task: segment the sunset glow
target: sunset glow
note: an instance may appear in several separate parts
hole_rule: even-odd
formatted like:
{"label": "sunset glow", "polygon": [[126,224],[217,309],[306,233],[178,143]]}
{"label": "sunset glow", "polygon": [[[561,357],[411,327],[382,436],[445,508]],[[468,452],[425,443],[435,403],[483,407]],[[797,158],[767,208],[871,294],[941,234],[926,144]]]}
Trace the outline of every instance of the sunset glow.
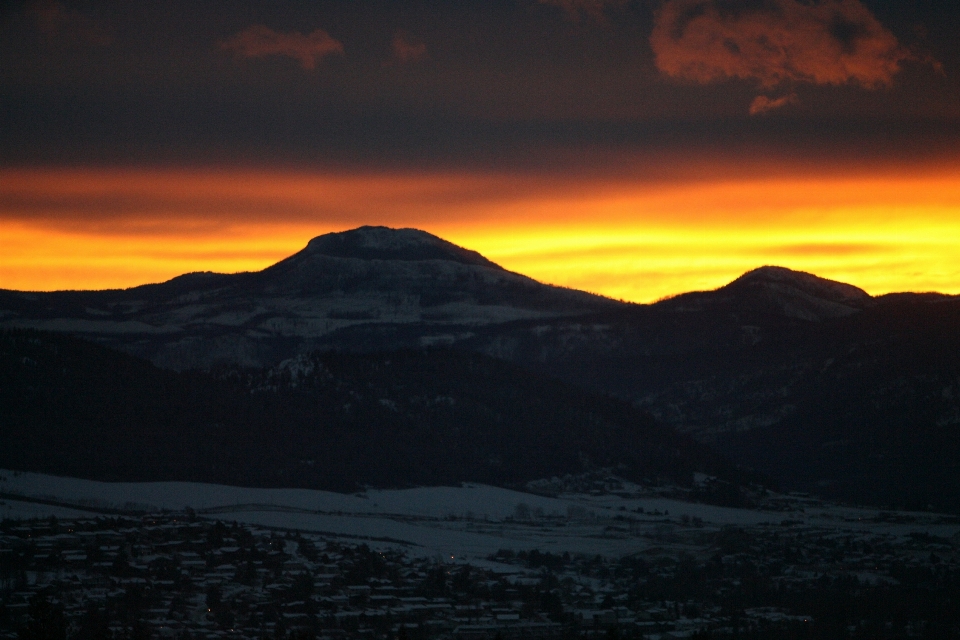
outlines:
{"label": "sunset glow", "polygon": [[856,284],[874,294],[902,290],[960,291],[960,6],[955,3],[882,3],[877,0],[779,0],[741,4],[709,0],[549,0],[497,3],[192,3],[175,0],[161,11],[148,3],[14,2],[0,26],[0,288],[24,290],[129,287],[199,270],[230,272],[261,269],[302,249],[313,236],[367,225],[419,228],[481,253],[507,268],[552,283],[643,303],[690,290],[719,287],[758,265],[777,264]]}
{"label": "sunset glow", "polygon": [[855,284],[874,294],[913,289],[960,293],[960,173],[943,169],[903,175],[881,174],[744,176],[719,179],[567,178],[555,176],[482,173],[383,174],[218,170],[21,169],[0,171],[0,288],[26,290],[121,288],[165,280],[189,271],[235,272],[261,269],[303,248],[312,236],[367,224],[420,228],[479,252],[507,268],[543,281],[645,303],[686,291],[718,287],[757,265],[776,264]]}

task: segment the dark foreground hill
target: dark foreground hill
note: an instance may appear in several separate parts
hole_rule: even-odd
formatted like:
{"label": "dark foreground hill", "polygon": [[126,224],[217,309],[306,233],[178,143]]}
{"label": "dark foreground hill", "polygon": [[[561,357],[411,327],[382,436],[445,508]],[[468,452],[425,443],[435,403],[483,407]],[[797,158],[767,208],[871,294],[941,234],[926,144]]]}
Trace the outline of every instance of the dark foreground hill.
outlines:
{"label": "dark foreground hill", "polygon": [[271,369],[181,373],[164,370],[134,357],[64,335],[16,330],[0,333],[0,467],[107,480],[141,481],[188,480],[251,486],[276,486],[350,490],[362,485],[389,487],[474,481],[503,485],[606,467],[639,481],[689,484],[695,470],[732,479],[732,470],[710,451],[630,405],[524,372],[511,364],[482,355],[440,350],[357,355],[327,353],[301,357]]}

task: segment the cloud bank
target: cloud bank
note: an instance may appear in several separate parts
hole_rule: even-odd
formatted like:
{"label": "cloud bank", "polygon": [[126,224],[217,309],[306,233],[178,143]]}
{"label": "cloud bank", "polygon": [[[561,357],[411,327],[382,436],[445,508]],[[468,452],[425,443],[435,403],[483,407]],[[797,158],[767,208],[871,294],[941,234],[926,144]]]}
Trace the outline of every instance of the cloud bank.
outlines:
{"label": "cloud bank", "polygon": [[[658,10],[650,41],[658,70],[669,76],[704,83],[740,79],[755,81],[766,91],[787,83],[808,83],[822,85],[858,84],[865,88],[874,89],[890,85],[902,62],[914,58],[859,0],[816,0],[809,2],[794,0],[667,0]],[[751,113],[761,113],[790,103],[790,96],[775,99],[759,96],[751,107]]]}
{"label": "cloud bank", "polygon": [[281,33],[262,25],[254,25],[221,42],[221,48],[236,53],[239,57],[250,58],[278,55],[290,57],[300,62],[304,69],[313,70],[324,57],[333,54],[343,54],[343,45],[322,29],[316,29],[308,35],[297,32]]}

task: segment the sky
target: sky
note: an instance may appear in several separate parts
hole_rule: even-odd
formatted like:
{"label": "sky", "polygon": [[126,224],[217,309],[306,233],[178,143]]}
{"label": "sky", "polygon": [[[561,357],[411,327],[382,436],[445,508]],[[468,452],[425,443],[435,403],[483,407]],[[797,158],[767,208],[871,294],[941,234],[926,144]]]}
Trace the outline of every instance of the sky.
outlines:
{"label": "sky", "polygon": [[873,294],[909,290],[960,293],[960,3],[839,0],[488,0],[480,2],[163,1],[126,2],[0,2],[0,288],[27,290],[118,288],[159,281],[190,271],[258,270],[304,247],[316,235],[371,224],[425,229],[539,280],[640,302],[722,285],[749,269],[773,263],[856,284]]}

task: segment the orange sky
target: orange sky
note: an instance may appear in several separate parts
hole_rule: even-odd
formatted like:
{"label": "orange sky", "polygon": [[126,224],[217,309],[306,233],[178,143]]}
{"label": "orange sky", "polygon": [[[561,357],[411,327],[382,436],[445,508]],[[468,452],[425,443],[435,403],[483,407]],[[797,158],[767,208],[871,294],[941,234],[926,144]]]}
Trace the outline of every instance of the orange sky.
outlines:
{"label": "orange sky", "polygon": [[643,303],[688,290],[714,288],[759,265],[777,264],[852,283],[874,294],[912,289],[960,293],[960,172],[952,165],[905,172],[802,172],[711,177],[649,178],[625,174],[615,178],[443,173],[393,174],[236,170],[0,169],[0,288],[31,290],[112,288],[161,281],[185,272],[203,270],[229,272],[260,269],[302,248],[312,236],[366,224],[417,227],[478,251],[507,268],[541,280]]}

